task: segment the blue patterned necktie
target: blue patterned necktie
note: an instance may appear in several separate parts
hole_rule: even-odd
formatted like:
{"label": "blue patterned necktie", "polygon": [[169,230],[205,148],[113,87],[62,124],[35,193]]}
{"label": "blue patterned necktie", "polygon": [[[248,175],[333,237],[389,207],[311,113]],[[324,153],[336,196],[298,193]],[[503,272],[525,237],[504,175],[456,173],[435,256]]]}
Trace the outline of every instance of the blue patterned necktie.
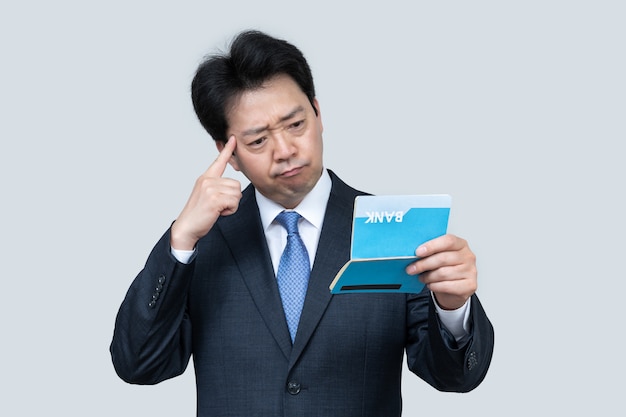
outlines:
{"label": "blue patterned necktie", "polygon": [[276,218],[277,222],[287,230],[287,243],[280,260],[277,275],[277,282],[284,309],[291,338],[293,343],[295,338],[306,293],[310,272],[310,268],[309,257],[305,246],[298,232],[298,221],[301,216],[297,212],[291,211],[283,211]]}

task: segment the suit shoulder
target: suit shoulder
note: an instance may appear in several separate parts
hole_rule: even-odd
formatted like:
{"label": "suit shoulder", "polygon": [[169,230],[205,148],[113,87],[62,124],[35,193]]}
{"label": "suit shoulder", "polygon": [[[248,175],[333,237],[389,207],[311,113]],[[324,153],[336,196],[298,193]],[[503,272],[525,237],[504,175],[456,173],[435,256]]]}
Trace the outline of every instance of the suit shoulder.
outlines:
{"label": "suit shoulder", "polygon": [[354,188],[347,184],[336,175],[332,170],[328,170],[330,176],[332,181],[332,188],[331,193],[336,197],[342,198],[346,198],[353,201],[356,196],[363,195],[371,195],[371,194]]}

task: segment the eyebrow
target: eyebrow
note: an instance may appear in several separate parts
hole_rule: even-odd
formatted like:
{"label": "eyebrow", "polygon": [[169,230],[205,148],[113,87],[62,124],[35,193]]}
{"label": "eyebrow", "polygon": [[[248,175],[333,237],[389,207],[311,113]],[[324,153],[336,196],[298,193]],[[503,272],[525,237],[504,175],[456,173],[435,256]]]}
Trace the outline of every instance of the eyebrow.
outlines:
{"label": "eyebrow", "polygon": [[[250,136],[257,135],[269,129],[269,125],[264,125],[266,126],[251,128],[246,130],[242,132],[242,136]],[[298,114],[304,111],[304,108],[300,105],[299,105],[287,114],[283,116],[279,119],[279,123],[286,121],[292,118]]]}

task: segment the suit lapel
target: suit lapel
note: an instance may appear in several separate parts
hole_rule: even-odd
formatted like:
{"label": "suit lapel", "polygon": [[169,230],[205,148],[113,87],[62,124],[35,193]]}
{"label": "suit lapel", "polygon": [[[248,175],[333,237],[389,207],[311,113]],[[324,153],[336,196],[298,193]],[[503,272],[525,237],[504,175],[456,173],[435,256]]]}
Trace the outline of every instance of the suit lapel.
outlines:
{"label": "suit lapel", "polygon": [[330,171],[333,184],[330,197],[327,206],[317,251],[310,278],[304,305],[290,361],[290,368],[293,366],[305,348],[321,319],[332,297],[329,286],[340,268],[349,260],[349,256],[354,198],[358,193],[345,184]]}
{"label": "suit lapel", "polygon": [[238,265],[241,275],[260,314],[286,358],[290,358],[292,347],[271,261],[257,206],[253,188],[249,185],[244,192],[237,213],[234,215],[221,218],[218,225]]}
{"label": "suit lapel", "polygon": [[259,312],[280,348],[292,367],[304,350],[320,321],[332,297],[329,286],[338,270],[348,261],[351,235],[354,198],[361,193],[347,186],[331,170],[332,188],[327,206],[317,251],[314,262],[296,339],[293,348],[291,342],[263,229],[261,223],[253,187],[249,186],[245,189],[236,214],[220,218],[217,224],[237,263],[242,277]]}

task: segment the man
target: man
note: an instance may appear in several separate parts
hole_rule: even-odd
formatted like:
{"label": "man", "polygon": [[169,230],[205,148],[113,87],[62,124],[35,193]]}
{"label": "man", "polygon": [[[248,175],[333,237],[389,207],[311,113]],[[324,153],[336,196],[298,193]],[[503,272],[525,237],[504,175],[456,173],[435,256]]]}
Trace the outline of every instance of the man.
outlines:
{"label": "man", "polygon": [[[145,266],[133,282],[118,314],[110,352],[118,375],[129,383],[154,384],[183,373],[193,353],[197,387],[197,412],[199,416],[401,416],[401,370],[404,352],[411,370],[438,390],[465,392],[475,388],[485,377],[493,351],[493,330],[475,294],[477,283],[474,255],[463,239],[447,234],[415,249],[419,259],[407,267],[407,273],[427,284],[421,294],[348,294],[331,296],[328,287],[338,270],[348,261],[354,198],[362,193],[344,184],[332,171],[325,170],[322,159],[322,118],[309,67],[299,50],[287,42],[254,31],[241,33],[234,41],[228,55],[213,56],[200,65],[192,84],[192,100],[202,125],[216,141],[219,156],[198,180],[183,210],[152,251]],[[306,267],[303,301],[292,316],[291,296],[283,288],[297,281],[295,271],[284,277],[282,255],[301,242],[301,261]],[[238,181],[222,177],[228,163],[252,182],[243,192]],[[298,232],[287,231],[281,213],[294,211]]]}

